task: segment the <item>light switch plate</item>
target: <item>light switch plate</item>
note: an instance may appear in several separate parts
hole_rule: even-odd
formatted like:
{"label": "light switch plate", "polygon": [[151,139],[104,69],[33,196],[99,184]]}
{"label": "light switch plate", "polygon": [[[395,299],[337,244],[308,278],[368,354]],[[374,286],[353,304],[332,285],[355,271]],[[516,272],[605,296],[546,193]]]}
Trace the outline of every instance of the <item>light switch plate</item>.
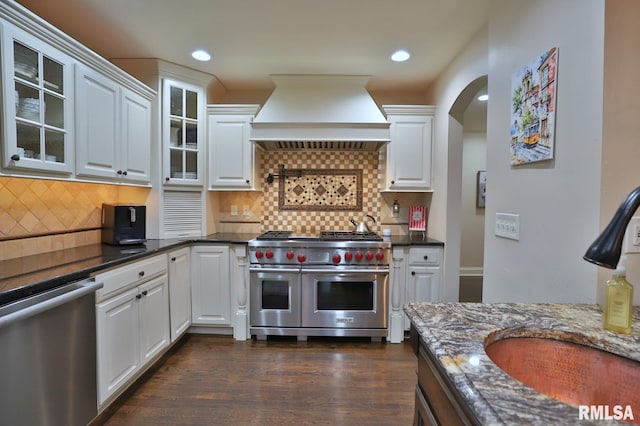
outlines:
{"label": "light switch plate", "polygon": [[634,216],[630,221],[628,225],[625,233],[624,244],[624,253],[640,253],[640,217]]}
{"label": "light switch plate", "polygon": [[495,234],[496,236],[514,240],[519,240],[519,214],[496,213],[495,228]]}

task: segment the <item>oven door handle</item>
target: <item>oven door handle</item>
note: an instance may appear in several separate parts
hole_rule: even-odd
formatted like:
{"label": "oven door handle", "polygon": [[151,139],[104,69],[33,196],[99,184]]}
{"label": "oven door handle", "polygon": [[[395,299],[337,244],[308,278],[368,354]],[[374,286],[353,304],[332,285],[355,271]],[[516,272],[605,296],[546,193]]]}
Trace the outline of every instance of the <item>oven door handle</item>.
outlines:
{"label": "oven door handle", "polygon": [[278,273],[298,273],[300,272],[300,268],[266,268],[260,267],[256,268],[250,267],[249,270],[251,272],[257,272]]}
{"label": "oven door handle", "polygon": [[389,269],[355,269],[341,270],[333,268],[321,269],[307,269],[305,268],[301,271],[303,274],[308,273],[322,273],[337,274],[341,274],[350,273],[348,274],[357,273],[367,273],[382,274],[389,273]]}

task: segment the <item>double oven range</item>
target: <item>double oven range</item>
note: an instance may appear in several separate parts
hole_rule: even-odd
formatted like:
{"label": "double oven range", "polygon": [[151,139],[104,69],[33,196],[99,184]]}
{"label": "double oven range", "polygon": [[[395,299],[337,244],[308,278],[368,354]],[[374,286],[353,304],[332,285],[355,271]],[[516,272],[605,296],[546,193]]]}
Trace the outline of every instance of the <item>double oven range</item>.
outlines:
{"label": "double oven range", "polygon": [[283,335],[294,336],[303,341],[309,336],[341,336],[370,337],[374,340],[380,340],[387,336],[389,262],[392,245],[375,233],[358,233],[339,231],[323,231],[317,236],[297,236],[289,231],[268,231],[249,242],[250,272],[250,333],[263,340],[269,335]]}

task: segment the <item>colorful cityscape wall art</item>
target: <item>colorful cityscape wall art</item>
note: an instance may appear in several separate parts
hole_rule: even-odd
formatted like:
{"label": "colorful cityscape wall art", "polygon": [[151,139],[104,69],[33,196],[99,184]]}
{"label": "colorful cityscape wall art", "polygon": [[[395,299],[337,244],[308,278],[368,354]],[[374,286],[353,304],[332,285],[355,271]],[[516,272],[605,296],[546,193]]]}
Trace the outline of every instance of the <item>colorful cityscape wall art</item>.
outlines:
{"label": "colorful cityscape wall art", "polygon": [[510,162],[512,166],[553,159],[554,151],[554,140],[557,78],[558,47],[553,47],[513,74],[511,84],[511,119]]}

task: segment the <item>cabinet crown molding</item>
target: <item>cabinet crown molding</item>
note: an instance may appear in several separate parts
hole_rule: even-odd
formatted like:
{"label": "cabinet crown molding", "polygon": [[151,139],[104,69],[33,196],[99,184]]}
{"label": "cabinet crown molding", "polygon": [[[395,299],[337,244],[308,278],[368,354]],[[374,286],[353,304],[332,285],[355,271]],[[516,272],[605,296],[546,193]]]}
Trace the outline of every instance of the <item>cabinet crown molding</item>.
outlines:
{"label": "cabinet crown molding", "polygon": [[383,110],[388,116],[389,114],[396,115],[431,115],[435,114],[436,107],[431,105],[382,105]]}

